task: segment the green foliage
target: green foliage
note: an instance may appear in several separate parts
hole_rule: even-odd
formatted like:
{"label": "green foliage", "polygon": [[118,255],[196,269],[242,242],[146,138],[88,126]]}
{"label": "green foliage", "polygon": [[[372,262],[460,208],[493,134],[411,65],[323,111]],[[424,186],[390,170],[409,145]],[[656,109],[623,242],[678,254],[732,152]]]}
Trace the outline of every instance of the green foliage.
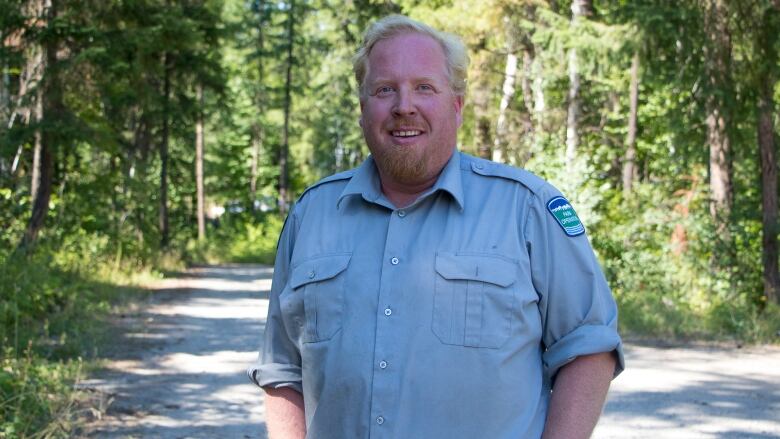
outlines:
{"label": "green foliage", "polygon": [[9,439],[18,438],[63,438],[72,437],[79,421],[77,415],[78,395],[73,386],[82,375],[82,363],[81,359],[54,362],[43,359],[32,353],[32,349],[28,348],[23,357],[16,359],[10,349],[6,349],[0,363],[0,437]]}
{"label": "green foliage", "polygon": [[274,264],[277,243],[284,221],[276,214],[260,214],[244,213],[242,214],[228,214],[222,217],[215,227],[210,228],[207,240],[202,243],[192,240],[188,247],[187,259],[195,262],[224,263],[253,263]]}
{"label": "green foliage", "polygon": [[[359,106],[350,61],[367,23],[380,16],[398,11],[463,36],[472,60],[459,148],[470,153],[494,145],[500,101],[507,96],[504,160],[527,167],[563,190],[580,213],[620,306],[621,325],[626,333],[665,337],[696,337],[777,342],[780,312],[763,294],[760,165],[756,141],[756,103],[762,75],[777,75],[780,16],[769,1],[723,2],[730,38],[729,83],[718,89],[709,78],[705,13],[700,2],[602,0],[593,2],[595,15],[572,24],[570,3],[532,0],[349,1],[301,0],[290,15],[289,3],[263,0],[135,1],[76,0],[59,3],[58,17],[52,23],[34,15],[33,2],[5,0],[0,8],[0,278],[0,324],[3,352],[2,387],[4,436],[28,436],[59,420],[72,395],[69,387],[77,377],[78,356],[90,357],[100,343],[102,320],[126,293],[115,284],[130,280],[125,273],[187,262],[272,262],[282,220],[276,213],[254,214],[250,207],[279,197],[279,158],[283,137],[289,19],[295,24],[289,115],[290,189],[296,195],[323,176],[358,165],[368,154],[358,122]],[[723,95],[732,151],[734,201],[727,229],[719,231],[709,213],[707,97]],[[36,134],[50,134],[54,168],[48,215],[36,249],[15,251],[29,220]],[[195,126],[199,113],[205,116],[205,180],[207,208],[241,207],[243,212],[210,219],[205,241],[196,241]],[[622,191],[622,170],[628,145],[630,66],[635,53],[640,59],[636,173],[631,194]],[[564,158],[570,86],[569,52],[577,50],[581,108],[577,133],[579,144],[574,160]],[[62,99],[38,121],[31,114],[39,87],[53,77]],[[170,232],[165,246],[160,225],[163,167],[162,145],[167,145],[167,206]],[[57,59],[37,78],[34,60],[48,42],[58,44]],[[514,95],[504,96],[505,64],[510,52],[519,58]],[[203,100],[196,99],[196,84],[204,86]]]}
{"label": "green foliage", "polygon": [[111,341],[110,320],[112,312],[137,296],[135,289],[117,286],[135,283],[150,275],[148,271],[135,265],[118,264],[108,237],[83,231],[60,237],[50,233],[45,235],[42,243],[29,253],[4,251],[0,256],[0,363],[0,437],[70,437],[77,425],[80,394],[73,387],[85,370]]}

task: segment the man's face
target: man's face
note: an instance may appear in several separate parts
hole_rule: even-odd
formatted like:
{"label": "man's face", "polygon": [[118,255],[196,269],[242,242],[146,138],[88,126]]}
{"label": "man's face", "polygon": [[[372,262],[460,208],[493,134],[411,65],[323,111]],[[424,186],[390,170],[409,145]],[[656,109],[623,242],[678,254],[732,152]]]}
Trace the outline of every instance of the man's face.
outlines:
{"label": "man's face", "polygon": [[436,178],[451,156],[456,144],[457,131],[462,122],[462,97],[455,95],[451,89],[447,73],[445,56],[439,43],[430,37],[419,33],[405,33],[376,43],[370,52],[361,103],[361,124],[367,144],[375,160],[384,184],[388,178],[395,184],[411,186],[425,184]]}

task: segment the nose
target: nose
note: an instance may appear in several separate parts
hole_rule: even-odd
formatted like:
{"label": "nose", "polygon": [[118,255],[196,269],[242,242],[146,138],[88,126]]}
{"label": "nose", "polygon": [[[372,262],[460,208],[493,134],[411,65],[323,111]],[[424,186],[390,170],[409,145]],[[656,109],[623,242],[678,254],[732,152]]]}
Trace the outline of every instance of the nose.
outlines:
{"label": "nose", "polygon": [[396,116],[407,116],[416,114],[416,109],[413,97],[413,93],[409,90],[405,88],[401,88],[396,95],[396,100],[393,107],[393,114]]}

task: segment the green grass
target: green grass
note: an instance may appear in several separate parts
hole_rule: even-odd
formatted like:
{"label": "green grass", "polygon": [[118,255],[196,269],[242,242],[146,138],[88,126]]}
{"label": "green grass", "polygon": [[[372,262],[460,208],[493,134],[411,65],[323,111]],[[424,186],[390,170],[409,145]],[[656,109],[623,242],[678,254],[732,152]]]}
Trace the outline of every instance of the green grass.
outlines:
{"label": "green grass", "polygon": [[108,244],[105,239],[92,236],[78,236],[60,243],[56,246],[43,244],[28,254],[17,252],[0,256],[0,381],[0,438],[48,438],[71,437],[78,427],[82,410],[89,410],[84,394],[76,390],[76,383],[99,364],[103,349],[111,341],[110,320],[112,315],[145,293],[141,289],[126,286],[136,284],[155,274],[141,267],[117,265],[114,259],[105,255]]}

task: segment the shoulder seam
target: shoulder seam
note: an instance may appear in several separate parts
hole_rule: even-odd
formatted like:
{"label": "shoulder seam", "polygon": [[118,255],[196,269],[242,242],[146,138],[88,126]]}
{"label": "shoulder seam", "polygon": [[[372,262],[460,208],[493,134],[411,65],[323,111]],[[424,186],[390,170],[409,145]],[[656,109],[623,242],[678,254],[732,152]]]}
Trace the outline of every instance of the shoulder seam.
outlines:
{"label": "shoulder seam", "polygon": [[529,171],[504,164],[494,162],[476,157],[469,157],[469,166],[474,173],[484,176],[501,178],[518,182],[535,194],[541,191],[547,182]]}
{"label": "shoulder seam", "polygon": [[306,188],[300,195],[299,199],[303,197],[306,193],[315,188],[324,184],[332,182],[351,179],[355,171],[354,169],[345,171],[331,175],[322,179]]}

